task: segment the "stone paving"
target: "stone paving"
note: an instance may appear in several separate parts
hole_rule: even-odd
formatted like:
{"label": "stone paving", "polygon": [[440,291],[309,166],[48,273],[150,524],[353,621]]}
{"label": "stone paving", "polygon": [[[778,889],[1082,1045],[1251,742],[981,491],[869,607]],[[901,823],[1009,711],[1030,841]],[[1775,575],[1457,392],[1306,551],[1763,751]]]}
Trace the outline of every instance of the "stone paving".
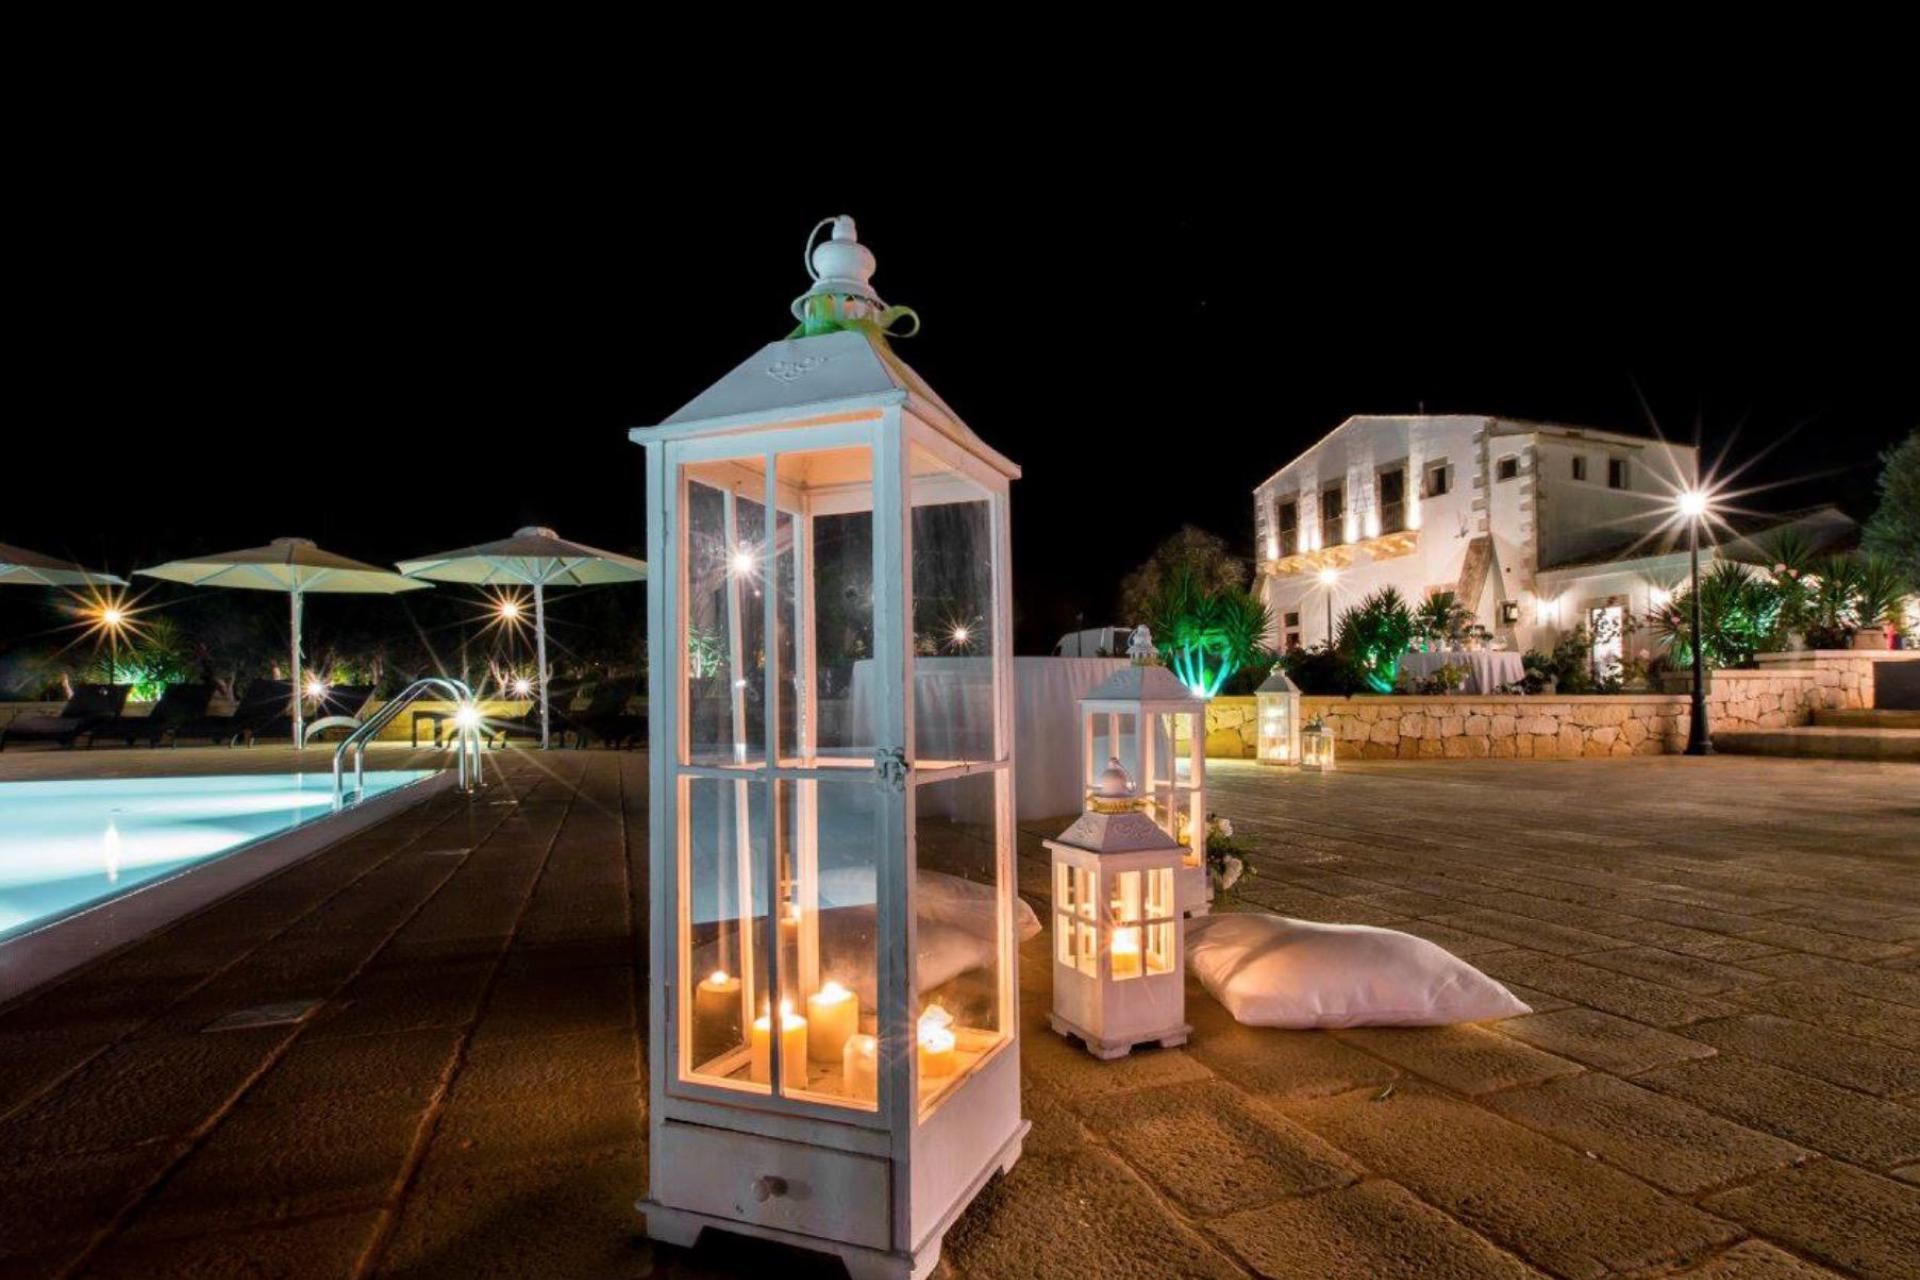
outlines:
{"label": "stone paving", "polygon": [[[1320,777],[1232,764],[1213,770],[1214,802],[1257,853],[1240,907],[1406,929],[1436,940],[1512,985],[1537,1012],[1486,1027],[1298,1033],[1241,1028],[1195,988],[1190,1045],[1103,1065],[1044,1028],[1049,979],[1044,935],[1022,957],[1024,1104],[1034,1127],[1021,1164],[987,1189],[949,1235],[941,1274],[956,1277],[1588,1277],[1685,1275],[1715,1280],[1920,1276],[1920,767],[1892,764],[1655,757],[1591,762],[1356,763]],[[711,1235],[692,1253],[646,1244],[630,1204],[644,1188],[645,760],[640,754],[491,755],[496,784],[477,806],[440,796],[4,1010],[0,1031],[0,1277],[839,1276],[836,1263]],[[0,777],[287,767],[289,753],[6,753]],[[319,1011],[297,1025],[207,1033],[221,1015],[273,1001],[317,997]],[[1043,822],[1021,832],[1022,890],[1044,893]]]}

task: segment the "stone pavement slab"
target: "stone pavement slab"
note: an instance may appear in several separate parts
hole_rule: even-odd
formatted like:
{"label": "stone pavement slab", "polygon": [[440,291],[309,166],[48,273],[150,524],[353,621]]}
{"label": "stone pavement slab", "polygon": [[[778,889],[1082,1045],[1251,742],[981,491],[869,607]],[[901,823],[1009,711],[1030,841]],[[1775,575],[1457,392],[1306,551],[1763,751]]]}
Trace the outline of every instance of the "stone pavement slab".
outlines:
{"label": "stone pavement slab", "polygon": [[[1223,762],[1209,772],[1211,808],[1232,817],[1251,853],[1258,899],[1310,919],[1375,921],[1430,937],[1508,983],[1540,1012],[1482,1028],[1305,1032],[1242,1027],[1190,986],[1191,1043],[1104,1065],[1046,1028],[1050,962],[1045,934],[1021,948],[1022,1077],[1032,1133],[1013,1175],[990,1186],[950,1233],[939,1280],[1058,1276],[1704,1277],[1708,1280],[1809,1280],[1902,1274],[1920,1163],[1920,1047],[1911,1042],[1920,923],[1920,852],[1907,841],[1919,773],[1909,766],[1655,757],[1614,762],[1352,763],[1320,778]],[[471,1277],[839,1277],[835,1262],[760,1243],[711,1237],[692,1252],[648,1244],[631,1202],[645,1190],[646,778],[637,752],[490,753],[484,804],[434,798],[0,1012],[0,1280],[96,1276]],[[290,751],[6,753],[0,778],[105,770],[285,771]],[[238,1010],[304,996],[322,1003],[289,1026],[209,1034],[202,1027]],[[1020,883],[1036,897],[1047,886],[1041,823],[1019,833]]]}

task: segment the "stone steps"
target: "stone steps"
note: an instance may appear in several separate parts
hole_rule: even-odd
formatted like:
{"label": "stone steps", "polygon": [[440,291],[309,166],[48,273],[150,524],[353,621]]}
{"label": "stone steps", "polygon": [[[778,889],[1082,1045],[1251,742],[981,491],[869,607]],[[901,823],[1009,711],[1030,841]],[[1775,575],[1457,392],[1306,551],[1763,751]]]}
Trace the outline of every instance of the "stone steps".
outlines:
{"label": "stone steps", "polygon": [[1920,728],[1875,728],[1823,724],[1793,728],[1735,731],[1713,734],[1715,751],[1729,754],[1920,762]]}
{"label": "stone steps", "polygon": [[1829,727],[1904,729],[1920,729],[1920,710],[1884,709],[1814,710],[1812,717],[1814,726]]}

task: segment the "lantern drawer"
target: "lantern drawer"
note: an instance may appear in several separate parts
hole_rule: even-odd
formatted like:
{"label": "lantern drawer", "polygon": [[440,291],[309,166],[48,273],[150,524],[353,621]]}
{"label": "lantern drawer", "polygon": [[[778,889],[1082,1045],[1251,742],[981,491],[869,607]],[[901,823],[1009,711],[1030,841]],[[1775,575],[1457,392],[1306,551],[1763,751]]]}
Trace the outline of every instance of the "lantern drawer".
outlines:
{"label": "lantern drawer", "polygon": [[[704,1214],[881,1249],[890,1247],[890,1162],[873,1157],[669,1120],[660,1123],[652,1153],[653,1185],[665,1190],[670,1184],[672,1206]],[[659,1172],[672,1169],[671,1184]]]}

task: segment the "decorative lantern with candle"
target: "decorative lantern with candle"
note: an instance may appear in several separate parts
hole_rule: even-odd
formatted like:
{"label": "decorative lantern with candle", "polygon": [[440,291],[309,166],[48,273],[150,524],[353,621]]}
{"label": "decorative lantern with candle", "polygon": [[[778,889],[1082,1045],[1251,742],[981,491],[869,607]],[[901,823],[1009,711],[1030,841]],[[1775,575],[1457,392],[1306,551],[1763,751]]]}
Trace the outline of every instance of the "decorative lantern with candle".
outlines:
{"label": "decorative lantern with candle", "polygon": [[1130,777],[1139,779],[1143,811],[1174,841],[1186,849],[1175,877],[1178,904],[1184,914],[1206,914],[1211,893],[1205,870],[1206,827],[1205,774],[1205,703],[1164,666],[1146,665],[1136,658],[1135,664],[1117,671],[1079,701],[1084,788],[1090,797],[1097,791],[1104,762],[1116,757]]}
{"label": "decorative lantern with candle", "polygon": [[1087,811],[1055,840],[1044,842],[1052,852],[1054,953],[1052,1026],[1055,1031],[1080,1038],[1093,1055],[1106,1060],[1124,1056],[1137,1044],[1152,1042],[1171,1047],[1185,1042],[1191,1030],[1184,1018],[1184,921],[1176,905],[1175,888],[1186,851],[1143,812],[1144,804],[1119,760],[1113,757],[1102,774]]}
{"label": "decorative lantern with candle", "polygon": [[1257,740],[1257,758],[1263,765],[1297,765],[1301,758],[1300,690],[1276,664],[1267,678],[1256,690]]}
{"label": "decorative lantern with candle", "polygon": [[1016,1161],[1027,1126],[1020,1114],[1014,949],[1013,766],[1008,490],[1019,469],[979,439],[891,349],[885,333],[911,314],[882,304],[869,283],[875,261],[844,217],[809,256],[816,283],[794,306],[801,328],[764,348],[661,425],[632,432],[647,449],[651,759],[652,965],[660,993],[650,1006],[651,1196],[641,1204],[650,1237],[687,1245],[709,1226],[839,1254],[854,1276],[922,1276],[936,1264],[943,1233],[991,1176]]}
{"label": "decorative lantern with candle", "polygon": [[1307,722],[1301,734],[1301,768],[1306,771],[1327,771],[1334,768],[1335,750],[1335,738],[1321,717],[1315,716]]}

